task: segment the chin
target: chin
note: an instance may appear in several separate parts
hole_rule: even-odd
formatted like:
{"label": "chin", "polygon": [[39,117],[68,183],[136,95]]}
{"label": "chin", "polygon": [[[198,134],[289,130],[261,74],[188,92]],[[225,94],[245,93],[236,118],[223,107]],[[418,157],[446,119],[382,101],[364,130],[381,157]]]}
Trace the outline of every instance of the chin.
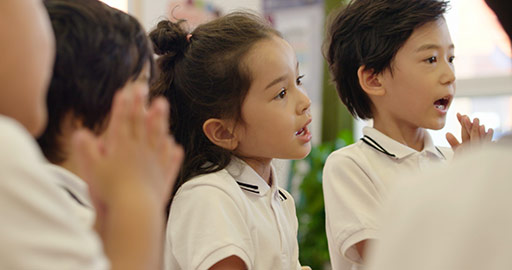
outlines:
{"label": "chin", "polygon": [[446,117],[444,117],[439,119],[438,119],[427,127],[428,129],[435,130],[439,130],[445,127],[446,121]]}
{"label": "chin", "polygon": [[292,159],[302,159],[308,156],[311,151],[311,143],[307,143],[304,147],[305,148],[304,151],[299,154],[298,157]]}
{"label": "chin", "polygon": [[303,145],[300,150],[301,151],[296,151],[288,155],[284,155],[276,158],[283,159],[295,160],[299,160],[304,158],[309,155],[309,154],[311,151],[311,145],[309,142],[307,145]]}

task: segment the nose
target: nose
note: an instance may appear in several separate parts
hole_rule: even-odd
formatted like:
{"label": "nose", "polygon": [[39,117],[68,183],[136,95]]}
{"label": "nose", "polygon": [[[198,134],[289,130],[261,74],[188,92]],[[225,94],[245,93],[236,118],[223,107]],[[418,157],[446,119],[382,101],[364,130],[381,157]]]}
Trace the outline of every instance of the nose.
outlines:
{"label": "nose", "polygon": [[446,61],[444,66],[442,75],[441,79],[441,83],[444,85],[449,85],[454,83],[456,79],[453,63]]}
{"label": "nose", "polygon": [[299,100],[297,107],[297,112],[299,115],[307,113],[309,113],[311,105],[311,101],[305,91],[301,90],[299,90],[298,92],[299,98],[298,96]]}

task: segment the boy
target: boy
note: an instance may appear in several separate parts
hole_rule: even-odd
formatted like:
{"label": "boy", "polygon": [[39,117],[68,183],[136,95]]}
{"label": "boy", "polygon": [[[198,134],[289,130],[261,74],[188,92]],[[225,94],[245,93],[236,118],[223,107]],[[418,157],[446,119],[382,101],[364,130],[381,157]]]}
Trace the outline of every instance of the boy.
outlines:
{"label": "boy", "polygon": [[[39,134],[45,126],[46,114],[44,100],[55,53],[51,26],[39,0],[5,0],[0,2],[0,33],[3,37],[0,47],[2,58],[0,65],[0,148],[0,214],[2,221],[0,228],[0,269],[108,269],[108,263],[94,231],[80,223],[75,217],[67,195],[55,184],[54,179],[45,169],[42,156],[31,136]],[[167,106],[160,101],[151,106],[144,120],[142,95],[125,91],[116,96],[111,117],[111,123],[102,140],[85,131],[80,131],[75,137],[73,145],[80,154],[76,155],[80,169],[94,187],[98,198],[109,211],[104,215],[105,233],[102,240],[112,269],[158,269],[161,248],[161,232],[163,228],[165,200],[161,197],[168,197],[183,152],[167,137]],[[123,170],[119,169],[122,164],[128,164]]]}
{"label": "boy", "polygon": [[37,140],[46,158],[51,162],[47,166],[59,184],[72,200],[80,219],[86,224],[94,223],[94,207],[91,202],[87,185],[77,172],[76,153],[71,150],[72,135],[77,129],[86,128],[96,134],[102,134],[108,125],[108,119],[114,94],[122,87],[139,87],[147,91],[148,83],[153,65],[152,50],[144,30],[136,19],[99,1],[91,0],[80,1],[66,0],[45,0],[44,4],[48,12],[56,40],[56,60],[47,98],[47,103],[49,118],[48,124],[44,132]]}
{"label": "boy", "polygon": [[[387,215],[383,216],[381,239],[371,255],[370,269],[387,270],[404,270],[408,269],[423,270],[429,269],[444,270],[476,270],[482,269],[491,270],[512,269],[510,254],[512,247],[512,213],[509,208],[512,203],[510,192],[512,185],[512,171],[510,167],[510,158],[512,154],[512,133],[501,137],[498,142],[455,162],[443,170],[431,172],[427,175],[420,175],[425,181],[411,184],[394,192],[392,202],[386,208]],[[510,38],[512,31],[512,3],[506,0],[486,0],[487,4],[493,9]]]}
{"label": "boy", "polygon": [[[345,9],[336,14],[328,32],[329,37],[326,56],[339,96],[353,116],[363,119],[373,119],[373,127],[364,127],[361,141],[332,153],[328,158],[324,167],[323,182],[326,213],[326,228],[333,269],[356,269],[363,263],[365,246],[368,240],[375,239],[378,228],[376,214],[391,187],[397,182],[396,174],[415,170],[426,170],[433,165],[451,159],[453,153],[448,149],[441,149],[435,146],[426,129],[440,129],[444,126],[446,114],[455,93],[454,54],[454,47],[443,15],[447,7],[446,1],[426,0],[357,0],[350,3]],[[472,123],[467,116],[458,116],[462,126],[463,142],[490,140],[493,131],[486,132],[484,127],[480,126],[477,119]],[[453,148],[457,148],[460,144],[451,134],[446,136]]]}

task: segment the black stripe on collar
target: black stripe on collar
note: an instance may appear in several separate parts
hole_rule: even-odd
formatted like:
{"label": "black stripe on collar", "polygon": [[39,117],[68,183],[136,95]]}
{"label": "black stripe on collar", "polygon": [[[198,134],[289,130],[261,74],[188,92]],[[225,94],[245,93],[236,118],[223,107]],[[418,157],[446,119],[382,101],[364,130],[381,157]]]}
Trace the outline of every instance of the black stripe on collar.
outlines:
{"label": "black stripe on collar", "polygon": [[241,187],[244,187],[250,189],[257,190],[259,189],[258,186],[247,184],[242,182],[236,181]]}
{"label": "black stripe on collar", "polygon": [[79,199],[73,192],[66,187],[62,186],[61,186],[70,196],[72,198],[79,204],[83,206],[84,207],[89,208],[86,204]]}
{"label": "black stripe on collar", "polygon": [[282,201],[287,200],[287,198],[281,190],[278,190],[278,191],[281,196]]}
{"label": "black stripe on collar", "polygon": [[391,153],[390,153],[374,140],[370,137],[366,135],[363,136],[365,137],[361,138],[361,140],[371,147],[377,150],[378,151],[383,153],[391,157],[396,158],[396,155]]}
{"label": "black stripe on collar", "polygon": [[241,189],[247,191],[254,193],[259,194],[259,191],[246,188],[242,186],[240,186]]}
{"label": "black stripe on collar", "polygon": [[436,150],[440,153],[442,157],[446,160],[446,157],[445,156],[440,149],[436,146],[435,145]]}

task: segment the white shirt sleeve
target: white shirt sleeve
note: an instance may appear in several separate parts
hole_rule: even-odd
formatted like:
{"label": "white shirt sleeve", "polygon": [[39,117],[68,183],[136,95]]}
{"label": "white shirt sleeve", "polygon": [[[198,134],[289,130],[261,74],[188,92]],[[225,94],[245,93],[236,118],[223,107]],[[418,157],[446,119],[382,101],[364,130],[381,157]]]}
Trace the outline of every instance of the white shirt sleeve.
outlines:
{"label": "white shirt sleeve", "polygon": [[92,229],[82,225],[75,219],[66,194],[55,183],[43,166],[42,156],[34,141],[24,129],[12,122],[0,117],[0,183],[0,269],[108,269],[108,262],[103,253],[99,239]]}
{"label": "white shirt sleeve", "polygon": [[361,259],[354,245],[363,240],[375,238],[377,229],[376,216],[381,206],[381,197],[372,182],[367,172],[349,156],[339,153],[334,152],[327,160],[324,167],[323,176],[323,188],[328,230],[331,234],[328,233],[329,241],[334,244],[335,248],[339,253],[330,256],[343,256],[354,263],[361,263]]}
{"label": "white shirt sleeve", "polygon": [[170,251],[179,264],[180,269],[207,269],[223,259],[233,255],[243,260],[250,270],[253,266],[253,257],[254,251],[250,231],[245,216],[249,213],[244,213],[239,206],[242,202],[238,202],[231,194],[215,186],[205,185],[197,185],[190,188],[183,186],[173,201],[170,213],[167,231],[167,240],[171,247]]}

